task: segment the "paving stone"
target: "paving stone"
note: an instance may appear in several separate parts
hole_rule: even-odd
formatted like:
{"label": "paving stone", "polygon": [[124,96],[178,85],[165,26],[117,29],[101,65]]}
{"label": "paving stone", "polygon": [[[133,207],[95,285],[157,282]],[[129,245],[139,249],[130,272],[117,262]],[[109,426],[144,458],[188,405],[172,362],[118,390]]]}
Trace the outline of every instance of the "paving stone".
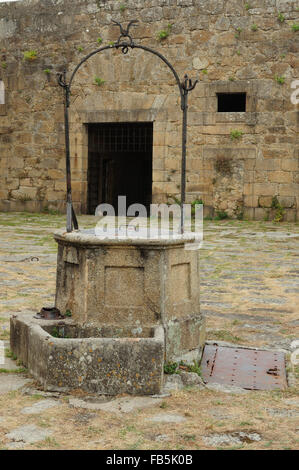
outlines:
{"label": "paving stone", "polygon": [[40,428],[32,424],[19,427],[4,436],[8,439],[14,442],[22,442],[26,444],[36,443],[43,440],[51,435],[52,431]]}
{"label": "paving stone", "polygon": [[23,408],[21,411],[22,414],[30,414],[28,415],[35,414],[41,414],[42,412],[47,410],[51,408],[61,406],[61,403],[56,400],[47,399],[36,402],[32,406]]}
{"label": "paving stone", "polygon": [[22,377],[24,376],[13,374],[1,374],[0,377],[0,395],[2,395],[12,391],[18,390],[26,384],[30,382],[32,380]]}
{"label": "paving stone", "polygon": [[219,307],[221,309],[231,309],[232,305],[231,304],[218,302],[212,301],[206,301],[202,300],[201,303],[201,305],[206,306],[204,305],[208,306],[210,305],[215,307]]}
{"label": "paving stone", "polygon": [[266,412],[270,415],[274,417],[278,417],[279,418],[284,417],[291,418],[295,418],[299,417],[299,410],[285,409],[270,408],[266,408]]}
{"label": "paving stone", "polygon": [[153,439],[158,442],[162,442],[169,441],[170,439],[168,435],[166,434],[160,434],[158,435]]}
{"label": "paving stone", "polygon": [[288,372],[288,383],[290,387],[294,387],[298,388],[298,383],[296,375],[292,372]]}
{"label": "paving stone", "polygon": [[24,448],[25,444],[24,442],[11,442],[7,444],[7,449],[12,450],[19,450]]}
{"label": "paving stone", "polygon": [[209,410],[208,409],[208,414],[214,418],[215,418],[218,420],[230,420],[232,419],[232,415],[228,413],[224,413],[226,412],[222,409],[217,408],[213,408]]}
{"label": "paving stone", "polygon": [[283,315],[293,313],[293,311],[288,309],[284,309],[270,308],[260,308],[256,307],[258,308],[249,308],[250,311],[267,312],[283,314]]}
{"label": "paving stone", "polygon": [[279,298],[271,298],[267,297],[259,298],[250,297],[248,300],[254,303],[273,304],[284,304],[286,303],[286,299],[282,298],[278,299]]}
{"label": "paving stone", "polygon": [[170,374],[164,376],[164,385],[163,392],[165,393],[173,391],[181,390],[184,387],[181,376],[178,374]]}
{"label": "paving stone", "polygon": [[214,447],[225,445],[230,445],[232,446],[241,445],[245,442],[248,443],[261,441],[261,437],[258,433],[252,432],[235,432],[231,433],[223,433],[215,434],[203,437],[205,444]]}
{"label": "paving stone", "polygon": [[188,420],[184,417],[180,415],[167,413],[163,413],[165,414],[158,414],[146,419],[146,421],[156,422],[161,423],[181,423],[186,421]]}
{"label": "paving stone", "polygon": [[5,357],[4,360],[4,364],[0,364],[0,368],[1,368],[12,371],[20,368],[21,367],[17,365],[16,361],[12,360],[11,358]]}
{"label": "paving stone", "polygon": [[299,398],[288,398],[290,399],[285,399],[282,401],[286,404],[291,405],[298,407],[299,407]]}
{"label": "paving stone", "polygon": [[281,327],[279,326],[262,324],[245,324],[241,326],[243,327],[241,328],[251,329],[256,331],[260,331],[269,332],[278,331]]}
{"label": "paving stone", "polygon": [[76,414],[74,418],[71,418],[72,421],[79,424],[85,424],[89,423],[90,420],[95,418],[98,415],[95,413],[85,413],[79,412],[81,413]]}
{"label": "paving stone", "polygon": [[226,385],[215,383],[210,382],[206,384],[206,388],[217,392],[221,392],[231,394],[236,394],[236,395],[240,394],[244,394],[249,393],[249,391],[235,386]]}
{"label": "paving stone", "polygon": [[33,387],[26,387],[22,388],[22,394],[25,395],[39,395],[43,397],[58,398],[62,397],[61,396],[61,393],[56,391],[54,392],[46,392],[42,390],[36,389]]}
{"label": "paving stone", "polygon": [[130,413],[139,409],[143,409],[161,404],[162,400],[158,398],[146,397],[124,397],[100,403],[93,403],[87,402],[81,399],[71,398],[69,401],[70,405],[76,408],[81,408],[89,410],[100,410],[108,412],[117,413]]}
{"label": "paving stone", "polygon": [[198,374],[193,372],[189,372],[181,371],[180,374],[181,379],[184,386],[199,386],[203,388],[204,388],[205,385],[202,379]]}
{"label": "paving stone", "polygon": [[[217,316],[223,318],[227,318],[240,320],[244,320],[257,321],[255,322],[262,321],[270,321],[274,319],[272,317],[266,316],[253,315],[241,314],[235,313],[237,314],[225,314],[218,312],[207,310],[202,309],[202,313],[208,317],[209,316]],[[254,309],[249,309],[252,310]]]}
{"label": "paving stone", "polygon": [[[8,357],[7,358],[5,354],[4,360],[4,364],[0,364],[0,368],[1,368],[12,371],[15,370],[19,369],[20,367],[14,359]],[[4,346],[5,350],[10,350],[10,346],[8,341],[4,341]]]}
{"label": "paving stone", "polygon": [[0,281],[0,286],[9,286],[16,287],[22,285],[24,285],[24,283],[20,281],[14,280],[9,280],[8,279]]}

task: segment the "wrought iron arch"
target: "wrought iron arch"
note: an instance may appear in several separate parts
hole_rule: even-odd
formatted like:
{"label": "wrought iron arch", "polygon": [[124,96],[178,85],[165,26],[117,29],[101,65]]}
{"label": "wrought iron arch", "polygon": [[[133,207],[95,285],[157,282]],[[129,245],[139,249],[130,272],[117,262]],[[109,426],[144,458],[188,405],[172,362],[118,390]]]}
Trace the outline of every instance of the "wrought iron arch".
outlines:
{"label": "wrought iron arch", "polygon": [[136,20],[131,20],[126,29],[118,22],[112,20],[114,26],[119,26],[120,30],[120,35],[117,41],[113,44],[96,49],[83,58],[75,68],[71,75],[69,82],[67,84],[66,75],[66,70],[62,73],[58,73],[58,82],[60,86],[64,88],[65,94],[65,110],[64,114],[65,124],[65,141],[66,163],[67,195],[67,218],[66,229],[68,233],[79,228],[72,201],[71,175],[70,154],[69,121],[70,96],[72,83],[77,72],[80,68],[88,59],[97,54],[106,50],[113,49],[120,49],[123,54],[127,54],[130,49],[140,49],[153,54],[162,60],[172,72],[178,86],[181,99],[181,109],[183,113],[182,126],[182,150],[181,173],[181,234],[184,230],[184,212],[183,207],[185,202],[186,184],[186,161],[187,139],[187,126],[188,96],[189,92],[193,90],[199,80],[192,81],[186,74],[181,82],[176,71],[170,62],[160,53],[152,48],[135,43],[130,33],[130,28],[139,22]]}

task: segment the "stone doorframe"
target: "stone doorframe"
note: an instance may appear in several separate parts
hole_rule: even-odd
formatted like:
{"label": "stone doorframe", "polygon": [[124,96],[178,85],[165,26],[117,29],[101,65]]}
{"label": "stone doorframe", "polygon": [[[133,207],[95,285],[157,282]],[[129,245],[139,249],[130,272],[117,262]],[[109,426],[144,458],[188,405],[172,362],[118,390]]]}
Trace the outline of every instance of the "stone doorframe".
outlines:
{"label": "stone doorframe", "polygon": [[160,173],[163,172],[165,158],[170,150],[167,145],[168,139],[167,133],[171,130],[174,122],[180,123],[181,117],[176,104],[177,96],[156,94],[147,95],[143,93],[109,92],[98,92],[90,95],[81,101],[77,100],[70,114],[70,141],[72,176],[72,192],[73,202],[76,212],[87,213],[88,167],[88,124],[94,123],[139,122],[153,122],[153,180],[152,202],[162,201],[166,196]]}

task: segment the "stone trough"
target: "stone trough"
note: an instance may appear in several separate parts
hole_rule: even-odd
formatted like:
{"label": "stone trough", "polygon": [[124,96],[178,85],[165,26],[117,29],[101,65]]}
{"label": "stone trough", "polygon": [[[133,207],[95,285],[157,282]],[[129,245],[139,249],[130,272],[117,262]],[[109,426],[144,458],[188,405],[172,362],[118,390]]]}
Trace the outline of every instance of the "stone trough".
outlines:
{"label": "stone trough", "polygon": [[45,390],[66,391],[80,388],[85,391],[93,393],[115,395],[120,393],[145,394],[156,394],[160,392],[163,373],[164,341],[164,334],[162,326],[144,331],[142,337],[136,337],[131,331],[122,329],[78,327],[72,320],[60,321],[28,320],[28,317],[19,316],[11,320],[11,348],[27,367],[32,375],[39,380]]}
{"label": "stone trough", "polygon": [[192,237],[177,235],[165,240],[158,239],[98,237],[94,231],[77,231],[69,233],[58,231],[53,235],[58,244],[56,299],[55,307],[64,315],[72,315],[62,320],[43,320],[20,315],[11,318],[11,350],[40,382],[45,390],[69,391],[78,388],[91,393],[115,395],[122,393],[142,395],[160,394],[163,386],[163,371],[165,362],[176,362],[181,360],[185,362],[200,361],[205,339],[205,324],[199,308],[199,250],[185,249],[194,241]]}

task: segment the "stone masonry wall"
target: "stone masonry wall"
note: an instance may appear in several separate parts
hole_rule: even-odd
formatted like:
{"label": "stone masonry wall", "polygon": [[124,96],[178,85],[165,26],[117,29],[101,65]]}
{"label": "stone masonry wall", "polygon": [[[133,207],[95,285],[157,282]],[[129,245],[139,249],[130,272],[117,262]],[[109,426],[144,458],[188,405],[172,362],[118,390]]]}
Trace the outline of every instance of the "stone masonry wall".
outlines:
{"label": "stone masonry wall", "polygon": [[[18,210],[65,209],[65,175],[63,109],[63,90],[57,85],[56,73],[66,67],[70,73],[84,56],[99,46],[97,39],[101,36],[103,46],[117,39],[119,30],[111,25],[111,18],[124,23],[136,18],[140,20],[139,26],[131,29],[136,42],[158,49],[173,63],[181,78],[187,73],[200,82],[189,98],[189,107],[187,189],[189,202],[200,198],[204,201],[206,214],[224,210],[231,216],[261,219],[276,216],[271,207],[274,196],[285,209],[285,220],[294,220],[299,216],[298,107],[291,103],[292,82],[298,78],[298,33],[291,28],[299,19],[298,0],[130,0],[117,1],[107,0],[25,0],[0,5],[0,84],[5,87],[5,103],[0,101],[0,210],[9,211]],[[139,50],[130,51],[126,56],[114,50],[93,56],[79,71],[73,85],[71,100],[71,151],[74,203],[78,211],[86,212],[87,190],[87,122],[154,121],[153,164],[153,202],[164,202],[180,193],[181,116],[178,89],[171,72],[156,57]],[[217,113],[217,93],[247,92],[247,113]],[[36,51],[35,60],[25,60],[25,51]],[[239,138],[231,139],[232,129],[244,132]],[[156,37],[164,29],[170,35],[162,41]],[[94,82],[96,76],[106,82],[99,86]]]}

